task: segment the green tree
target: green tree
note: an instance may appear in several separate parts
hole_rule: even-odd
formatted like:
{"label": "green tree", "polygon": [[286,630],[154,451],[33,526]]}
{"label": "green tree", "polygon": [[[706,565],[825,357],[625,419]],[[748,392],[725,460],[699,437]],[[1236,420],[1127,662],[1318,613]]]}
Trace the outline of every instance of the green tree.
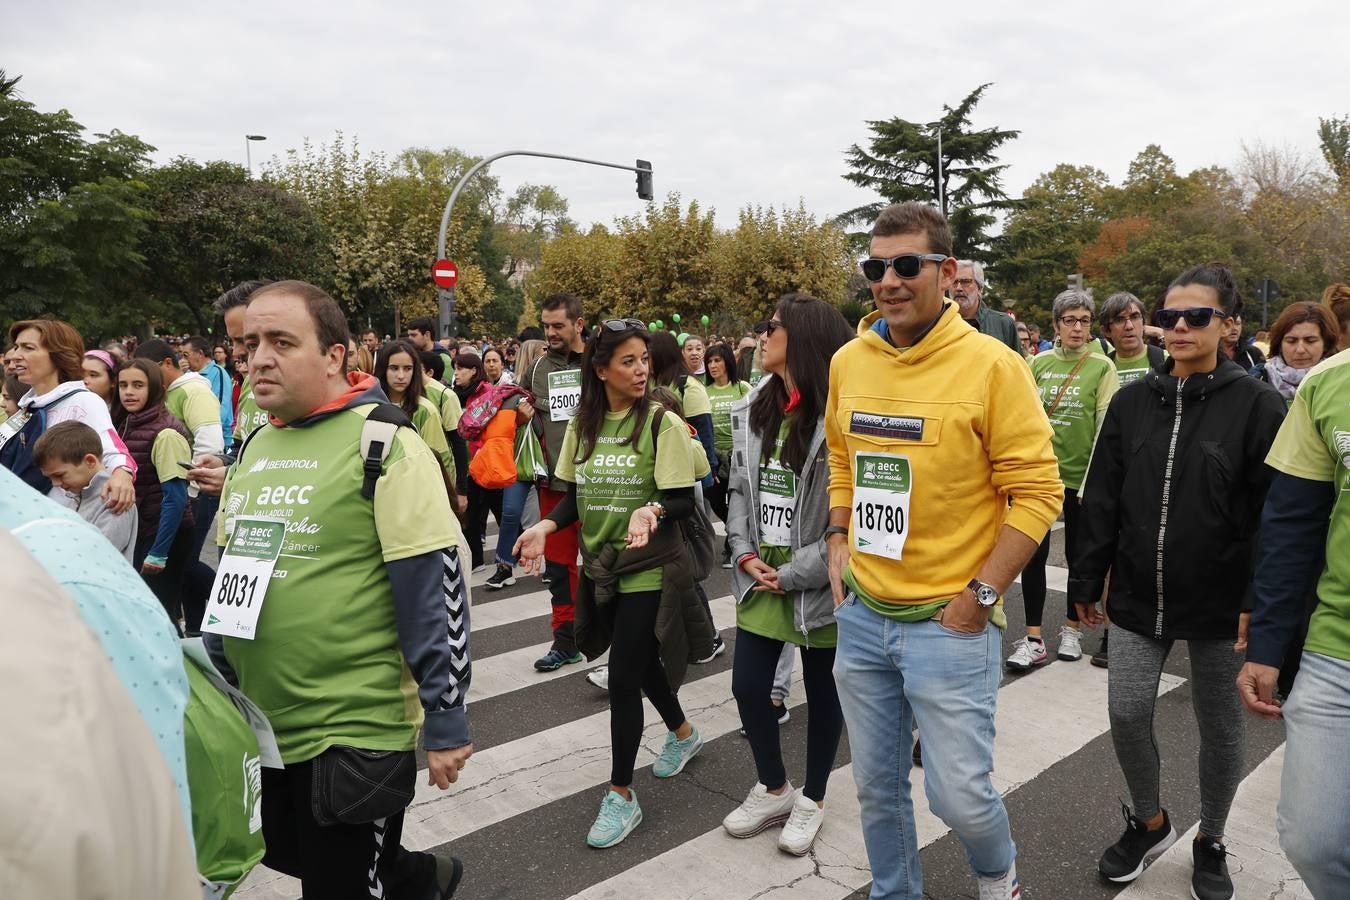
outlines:
{"label": "green tree", "polygon": [[244,168],[228,162],[198,163],[182,157],[145,175],[148,188],[147,204],[151,217],[140,248],[146,262],[139,279],[146,312],[174,330],[206,331],[213,321],[210,306],[213,299],[236,282],[252,278],[301,279],[330,288],[332,280],[332,259],[324,227],[304,202],[271,184],[250,179]]}
{"label": "green tree", "polygon": [[130,290],[144,262],[139,243],[149,214],[143,209],[145,186],[143,180],[152,148],[138,138],[116,131],[85,138],[85,130],[65,109],[50,114],[19,98],[13,88],[18,77],[2,76],[0,81],[9,86],[0,94],[0,319],[11,320],[52,313],[68,320],[87,335],[97,336],[129,328],[139,320],[137,299]]}
{"label": "green tree", "polygon": [[1319,129],[1318,134],[1320,147],[1323,157],[1343,190],[1350,190],[1350,115],[1323,119],[1319,118]]}
{"label": "green tree", "polygon": [[[842,177],[854,184],[879,194],[881,199],[845,212],[839,219],[846,224],[868,224],[890,203],[914,200],[937,205],[941,197],[953,231],[954,250],[958,256],[989,259],[989,231],[998,214],[1018,208],[1018,201],[1006,195],[1001,182],[1006,165],[997,163],[998,149],[1021,133],[996,127],[974,129],[970,117],[991,83],[974,88],[956,107],[946,106],[936,128],[899,117],[866,122],[872,134],[866,149],[855,143],[845,152],[849,172]],[[937,165],[939,129],[942,135],[941,174]]]}

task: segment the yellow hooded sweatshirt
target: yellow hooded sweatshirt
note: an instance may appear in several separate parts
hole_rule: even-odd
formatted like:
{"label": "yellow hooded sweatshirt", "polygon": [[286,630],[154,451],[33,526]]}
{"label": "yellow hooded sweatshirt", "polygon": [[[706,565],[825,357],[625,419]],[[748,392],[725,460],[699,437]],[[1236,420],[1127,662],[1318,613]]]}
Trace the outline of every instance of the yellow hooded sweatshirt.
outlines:
{"label": "yellow hooded sweatshirt", "polygon": [[[941,605],[962,593],[991,552],[1004,523],[1040,543],[1060,512],[1064,493],[1051,443],[1052,431],[1025,360],[997,340],[970,328],[947,302],[935,325],[912,347],[901,351],[881,335],[886,327],[878,311],[866,316],[858,327],[859,339],[841,348],[832,360],[825,424],[830,466],[830,506],[850,508],[850,559],[846,579],[868,605],[893,608],[897,618],[930,618]],[[1001,609],[990,620],[1004,625]]]}

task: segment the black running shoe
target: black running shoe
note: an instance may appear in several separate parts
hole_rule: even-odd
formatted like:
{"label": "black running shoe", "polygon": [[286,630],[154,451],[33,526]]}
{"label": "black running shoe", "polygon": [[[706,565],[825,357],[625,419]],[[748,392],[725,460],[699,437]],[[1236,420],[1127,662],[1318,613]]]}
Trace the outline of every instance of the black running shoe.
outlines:
{"label": "black running shoe", "polygon": [[1196,900],[1231,900],[1234,896],[1234,889],[1226,862],[1226,847],[1220,842],[1202,834],[1198,834],[1198,839],[1192,843],[1194,869],[1191,884],[1191,895]]}
{"label": "black running shoe", "polygon": [[1122,803],[1122,812],[1128,826],[1119,840],[1105,851],[1099,861],[1099,871],[1104,878],[1115,883],[1130,883],[1141,874],[1149,861],[1160,855],[1177,840],[1178,836],[1165,809],[1161,827],[1150,831],[1142,821],[1132,815],[1128,806]]}

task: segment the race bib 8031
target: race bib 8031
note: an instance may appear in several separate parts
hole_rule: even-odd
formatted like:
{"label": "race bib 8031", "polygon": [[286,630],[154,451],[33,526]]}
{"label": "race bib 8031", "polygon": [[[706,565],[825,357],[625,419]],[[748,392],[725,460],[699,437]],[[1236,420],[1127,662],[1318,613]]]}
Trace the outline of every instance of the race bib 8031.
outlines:
{"label": "race bib 8031", "polygon": [[202,630],[227,636],[251,640],[255,638],[258,619],[285,536],[286,523],[280,519],[241,516],[236,518],[214,582],[205,612]]}
{"label": "race bib 8031", "polygon": [[854,458],[855,484],[852,515],[853,547],[860,552],[900,560],[909,529],[912,474],[909,458],[905,455],[857,451]]}

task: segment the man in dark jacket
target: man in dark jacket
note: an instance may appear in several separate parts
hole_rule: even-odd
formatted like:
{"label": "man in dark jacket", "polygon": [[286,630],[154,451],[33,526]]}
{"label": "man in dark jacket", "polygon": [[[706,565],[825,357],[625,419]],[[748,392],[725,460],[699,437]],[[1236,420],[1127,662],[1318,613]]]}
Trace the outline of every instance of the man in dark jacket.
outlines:
{"label": "man in dark jacket", "polygon": [[976,330],[994,337],[1021,355],[1023,351],[1017,333],[1015,321],[1010,315],[991,309],[981,301],[986,282],[982,264],[972,260],[959,260],[957,274],[951,290],[952,297],[958,305],[962,317]]}

